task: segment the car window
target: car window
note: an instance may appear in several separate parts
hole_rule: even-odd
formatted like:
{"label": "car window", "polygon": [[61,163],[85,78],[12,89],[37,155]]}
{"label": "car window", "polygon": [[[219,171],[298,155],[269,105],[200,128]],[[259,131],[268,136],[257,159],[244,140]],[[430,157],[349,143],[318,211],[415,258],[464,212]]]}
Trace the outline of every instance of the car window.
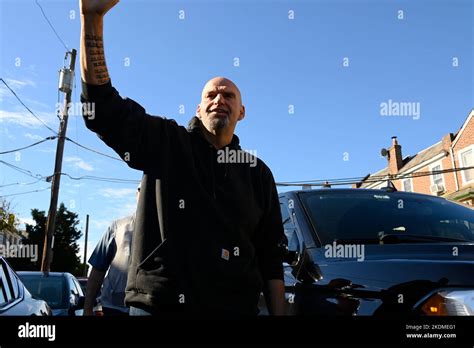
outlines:
{"label": "car window", "polygon": [[19,297],[19,287],[18,280],[14,272],[11,268],[8,267],[9,274],[10,280],[11,278],[12,288],[13,292],[12,293],[13,298],[16,299]]}
{"label": "car window", "polygon": [[280,207],[281,211],[284,230],[285,235],[287,239],[288,249],[290,251],[299,251],[299,241],[297,235],[296,228],[291,218],[290,211],[288,207],[287,200],[285,199],[280,199]]}
{"label": "car window", "polygon": [[71,276],[70,276],[65,277],[67,278],[68,285],[71,292],[73,294],[77,296],[78,294],[77,288],[76,287],[73,281]]}
{"label": "car window", "polygon": [[5,289],[3,285],[3,279],[4,278],[0,279],[0,308],[5,305],[6,301],[6,296]]}
{"label": "car window", "polygon": [[294,228],[294,225],[288,205],[288,201],[285,199],[280,199],[280,206],[282,218],[282,222],[285,228]]}
{"label": "car window", "polygon": [[36,298],[44,299],[52,309],[68,308],[69,296],[67,288],[66,280],[64,276],[52,276],[44,277],[42,273],[32,274],[23,274],[19,273],[20,278],[30,293]]}
{"label": "car window", "polygon": [[7,275],[5,272],[3,265],[3,261],[1,259],[0,262],[0,307],[4,305],[8,302],[11,297],[11,295],[9,295],[10,291],[8,287],[7,279]]}
{"label": "car window", "polygon": [[452,238],[474,242],[474,211],[455,203],[434,197],[398,193],[390,194],[383,192],[379,194],[373,192],[359,191],[349,192],[345,191],[339,192],[335,191],[302,193],[300,197],[319,236],[323,243],[331,243],[337,239],[377,239],[386,234],[408,234]]}
{"label": "car window", "polygon": [[8,267],[4,261],[2,261],[1,264],[1,275],[3,282],[3,287],[5,291],[4,293],[6,297],[6,302],[8,302],[12,301],[14,297],[13,294],[13,287],[12,283],[8,269]]}
{"label": "car window", "polygon": [[282,221],[283,224],[287,223],[290,219],[290,215],[286,205],[286,200],[280,200],[280,207],[281,211]]}
{"label": "car window", "polygon": [[84,296],[82,289],[79,283],[76,278],[73,277],[72,280],[76,289],[76,293],[80,296]]}
{"label": "car window", "polygon": [[300,247],[299,240],[297,235],[296,228],[292,228],[290,229],[285,229],[285,234],[287,238],[288,242],[288,250],[291,251],[296,251],[300,252]]}

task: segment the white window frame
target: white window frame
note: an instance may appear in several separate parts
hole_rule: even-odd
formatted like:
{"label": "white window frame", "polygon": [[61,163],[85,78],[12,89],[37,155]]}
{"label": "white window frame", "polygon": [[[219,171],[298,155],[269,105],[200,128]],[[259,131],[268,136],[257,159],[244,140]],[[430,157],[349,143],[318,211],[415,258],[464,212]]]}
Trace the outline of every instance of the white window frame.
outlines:
{"label": "white window frame", "polygon": [[[462,149],[457,151],[459,167],[464,167],[464,165],[462,162],[462,154],[463,154],[471,149],[474,157],[474,144],[472,144]],[[460,171],[461,173],[461,175],[463,186],[466,185],[473,183],[474,183],[474,179],[467,181],[465,177],[465,171]]]}
{"label": "white window frame", "polygon": [[[434,163],[429,166],[429,172],[431,173],[434,167],[440,166],[440,170],[444,170],[442,163],[442,160],[441,160]],[[442,184],[444,188],[445,192],[447,190],[446,187],[445,181],[444,174],[440,174],[442,179]],[[430,187],[435,184],[433,175],[430,175],[430,180],[431,184]]]}
{"label": "white window frame", "polygon": [[[403,179],[402,182],[402,190],[405,192],[415,192],[414,189],[413,183],[413,179],[411,178],[407,178],[409,179]],[[410,181],[411,189],[411,191],[405,191],[404,183],[407,181]]]}

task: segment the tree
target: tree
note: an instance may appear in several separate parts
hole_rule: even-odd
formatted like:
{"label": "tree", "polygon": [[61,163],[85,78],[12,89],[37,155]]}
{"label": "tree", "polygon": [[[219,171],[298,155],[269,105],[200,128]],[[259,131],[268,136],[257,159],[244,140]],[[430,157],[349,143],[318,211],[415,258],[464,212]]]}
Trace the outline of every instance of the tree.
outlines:
{"label": "tree", "polygon": [[11,232],[17,234],[19,233],[18,228],[18,224],[19,226],[18,220],[15,215],[11,210],[10,203],[4,199],[0,197],[0,231],[6,231]]}
{"label": "tree", "polygon": [[[81,263],[78,255],[79,249],[77,242],[82,237],[82,232],[77,229],[79,222],[77,213],[69,211],[62,202],[57,211],[56,220],[56,224],[54,236],[53,257],[51,267],[51,272],[69,272],[75,275],[80,275],[81,267]],[[23,242],[26,244],[38,244],[38,258],[34,266],[36,270],[40,270],[43,254],[43,248],[47,217],[44,211],[40,211],[37,209],[32,209],[31,213],[36,225],[26,225],[26,229],[28,233],[28,238]]]}

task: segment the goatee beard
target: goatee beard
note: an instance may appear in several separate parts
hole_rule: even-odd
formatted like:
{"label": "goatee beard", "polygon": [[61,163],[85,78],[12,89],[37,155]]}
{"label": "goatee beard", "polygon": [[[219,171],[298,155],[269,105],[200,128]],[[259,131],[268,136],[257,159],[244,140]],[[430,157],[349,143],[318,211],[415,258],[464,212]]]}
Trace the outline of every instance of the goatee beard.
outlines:
{"label": "goatee beard", "polygon": [[228,127],[229,123],[229,118],[227,117],[223,117],[225,118],[215,118],[211,120],[210,125],[212,129],[217,130],[223,129]]}

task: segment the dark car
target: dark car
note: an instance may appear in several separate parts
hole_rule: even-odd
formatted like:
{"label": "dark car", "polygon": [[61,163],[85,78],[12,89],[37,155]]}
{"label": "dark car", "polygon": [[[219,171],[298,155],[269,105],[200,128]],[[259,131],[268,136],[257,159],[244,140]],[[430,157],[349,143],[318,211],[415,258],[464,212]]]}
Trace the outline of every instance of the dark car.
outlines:
{"label": "dark car", "polygon": [[84,294],[78,281],[72,274],[64,272],[50,272],[47,277],[41,272],[18,272],[18,275],[30,292],[36,297],[45,300],[51,308],[53,316],[81,316],[83,313],[84,299]]}
{"label": "dark car", "polygon": [[288,314],[304,315],[341,316],[364,315],[395,316],[418,315],[474,315],[474,210],[439,197],[396,191],[388,188],[381,190],[355,189],[325,189],[290,191],[279,195],[284,228],[288,246],[288,254],[284,263],[287,306]]}
{"label": "dark car", "polygon": [[51,315],[51,310],[47,303],[40,299],[35,299],[30,293],[4,258],[0,256],[0,316],[46,316]]}
{"label": "dark car", "polygon": [[86,293],[88,278],[86,277],[78,277],[77,279],[79,284],[80,284],[82,290],[84,294]]}

